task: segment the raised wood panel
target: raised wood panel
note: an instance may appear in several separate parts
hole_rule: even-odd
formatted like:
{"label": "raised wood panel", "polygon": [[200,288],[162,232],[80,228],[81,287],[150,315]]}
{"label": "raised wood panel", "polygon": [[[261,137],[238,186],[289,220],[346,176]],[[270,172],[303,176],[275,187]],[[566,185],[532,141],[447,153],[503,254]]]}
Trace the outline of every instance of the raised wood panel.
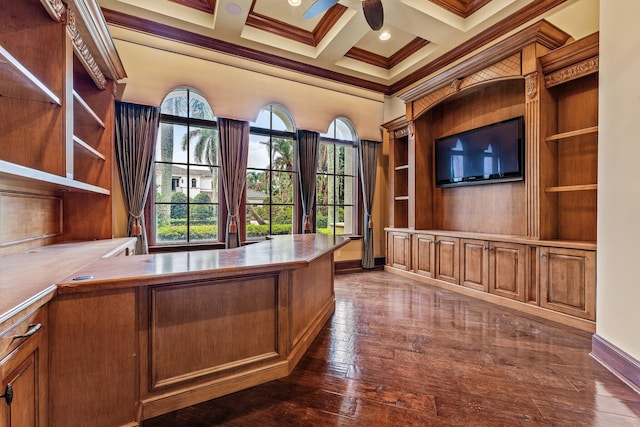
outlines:
{"label": "raised wood panel", "polygon": [[83,426],[107,427],[128,425],[136,419],[137,409],[134,403],[138,401],[137,380],[137,333],[136,293],[134,289],[127,290],[65,295],[60,295],[50,303],[50,380],[49,395],[50,401],[49,424],[53,426]]}
{"label": "raised wood panel", "polygon": [[323,313],[323,308],[334,301],[333,278],[333,254],[327,254],[302,269],[292,270],[292,279],[289,285],[289,296],[290,300],[289,307],[290,336],[291,338],[290,349],[298,346],[305,337],[309,335],[309,330],[315,325],[314,321]]}
{"label": "raised wood panel", "polygon": [[[4,399],[0,400],[0,426],[47,426],[47,386],[48,382],[47,349],[47,309],[43,308],[29,315],[8,330],[3,331],[0,337],[0,394],[5,392],[7,385],[11,385],[13,392],[13,401],[10,406],[6,404]],[[22,338],[14,338],[14,336],[27,334],[29,330],[34,331],[30,336]],[[34,325],[40,325],[39,329],[34,329]]]}
{"label": "raised wood panel", "polygon": [[225,281],[205,281],[196,283],[154,287],[150,288],[150,321],[149,346],[151,354],[150,377],[152,389],[182,383],[277,357],[280,350],[277,345],[278,300],[277,289],[277,276],[246,277]]}
{"label": "raised wood panel", "polygon": [[541,306],[550,309],[595,321],[595,252],[555,248],[540,248],[540,268]]}
{"label": "raised wood panel", "polygon": [[461,268],[460,275],[460,284],[467,287],[478,290],[487,292],[489,289],[489,243],[482,240],[460,239],[460,254],[461,252],[460,263]]}
{"label": "raised wood panel", "polygon": [[460,256],[459,243],[459,239],[442,236],[436,236],[436,262],[435,277],[436,279],[456,284],[459,284],[459,262]]}
{"label": "raised wood panel", "polygon": [[[526,235],[527,231],[526,189],[524,181],[506,183],[449,188],[433,188],[433,228],[437,229],[511,235]],[[523,79],[493,84],[454,100],[441,104],[433,109],[433,117],[431,124],[433,138],[449,135],[514,117],[524,115],[524,102],[525,92]]]}
{"label": "raised wood panel", "polygon": [[525,302],[526,249],[524,245],[506,243],[504,242],[491,242],[489,247],[490,253],[490,261],[489,270],[490,274],[489,285],[489,292],[503,297]]}
{"label": "raised wood panel", "polygon": [[412,238],[413,244],[413,264],[412,262],[413,271],[420,275],[433,278],[434,277],[435,259],[436,252],[434,247],[435,243],[435,236],[431,235],[418,234],[414,234]]}
{"label": "raised wood panel", "polygon": [[[0,191],[0,250],[17,244],[32,241],[42,241],[62,234],[62,200],[58,197],[33,194],[8,192]],[[2,253],[9,253],[5,249]]]}
{"label": "raised wood panel", "polygon": [[410,251],[410,233],[394,232],[387,233],[387,250],[388,264],[393,267],[405,270],[409,270],[411,268]]}

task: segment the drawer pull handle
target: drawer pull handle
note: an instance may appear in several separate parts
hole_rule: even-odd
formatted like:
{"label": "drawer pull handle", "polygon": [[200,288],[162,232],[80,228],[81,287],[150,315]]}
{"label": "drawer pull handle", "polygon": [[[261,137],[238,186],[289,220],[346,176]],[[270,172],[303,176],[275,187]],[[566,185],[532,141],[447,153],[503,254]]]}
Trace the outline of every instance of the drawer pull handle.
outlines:
{"label": "drawer pull handle", "polygon": [[10,384],[8,384],[3,395],[0,395],[0,398],[4,398],[6,400],[7,404],[7,405],[11,405],[13,398],[13,392],[12,385]]}
{"label": "drawer pull handle", "polygon": [[29,326],[29,330],[25,333],[21,335],[15,335],[14,334],[13,339],[18,339],[27,338],[35,334],[41,328],[41,324],[39,323],[37,324],[30,324]]}

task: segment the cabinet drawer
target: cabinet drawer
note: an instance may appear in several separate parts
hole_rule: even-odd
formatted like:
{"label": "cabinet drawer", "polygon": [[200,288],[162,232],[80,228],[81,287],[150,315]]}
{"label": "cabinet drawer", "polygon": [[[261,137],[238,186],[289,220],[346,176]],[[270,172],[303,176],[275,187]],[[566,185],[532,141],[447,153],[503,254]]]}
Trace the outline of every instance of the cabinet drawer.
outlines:
{"label": "cabinet drawer", "polygon": [[35,335],[42,333],[43,332],[39,330],[43,327],[46,320],[46,310],[40,309],[30,314],[0,334],[0,361],[2,361],[6,356],[26,342]]}

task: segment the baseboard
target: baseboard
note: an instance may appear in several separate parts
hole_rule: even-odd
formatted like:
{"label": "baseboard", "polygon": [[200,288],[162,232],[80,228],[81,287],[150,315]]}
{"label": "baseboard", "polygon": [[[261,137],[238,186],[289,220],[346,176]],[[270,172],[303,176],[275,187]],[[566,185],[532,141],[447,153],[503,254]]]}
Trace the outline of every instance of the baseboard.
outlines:
{"label": "baseboard", "polygon": [[359,259],[355,260],[335,261],[334,264],[334,268],[335,274],[344,274],[349,273],[369,271],[376,270],[383,270],[386,261],[385,257],[375,257],[374,260],[374,269],[366,269],[366,270],[362,268],[362,261]]}
{"label": "baseboard", "polygon": [[633,389],[640,394],[640,362],[629,355],[625,352],[595,333],[592,337],[592,349],[591,356],[601,364]]}

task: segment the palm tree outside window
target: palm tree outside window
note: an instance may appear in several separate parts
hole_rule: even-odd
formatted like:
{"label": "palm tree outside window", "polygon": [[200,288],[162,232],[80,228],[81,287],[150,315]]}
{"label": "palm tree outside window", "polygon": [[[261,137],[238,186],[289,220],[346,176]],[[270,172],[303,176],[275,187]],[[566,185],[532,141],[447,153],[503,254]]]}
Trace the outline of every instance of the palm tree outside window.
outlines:
{"label": "palm tree outside window", "polygon": [[316,232],[326,234],[345,235],[357,234],[357,196],[358,192],[357,169],[357,159],[358,139],[355,129],[351,122],[345,118],[337,118],[331,123],[327,132],[320,135],[320,147],[318,167],[316,178]]}
{"label": "palm tree outside window", "polygon": [[152,224],[151,245],[157,245],[217,242],[219,234],[218,229],[219,178],[218,141],[216,118],[206,99],[198,92],[189,88],[178,88],[167,94],[161,106],[160,130],[156,144],[154,186],[155,200],[153,204],[155,219]]}
{"label": "palm tree outside window", "polygon": [[294,204],[296,185],[294,142],[296,136],[294,123],[288,111],[281,106],[273,104],[262,108],[255,122],[250,123],[250,138],[246,185],[246,230],[247,240],[261,239],[268,235],[293,233]]}

